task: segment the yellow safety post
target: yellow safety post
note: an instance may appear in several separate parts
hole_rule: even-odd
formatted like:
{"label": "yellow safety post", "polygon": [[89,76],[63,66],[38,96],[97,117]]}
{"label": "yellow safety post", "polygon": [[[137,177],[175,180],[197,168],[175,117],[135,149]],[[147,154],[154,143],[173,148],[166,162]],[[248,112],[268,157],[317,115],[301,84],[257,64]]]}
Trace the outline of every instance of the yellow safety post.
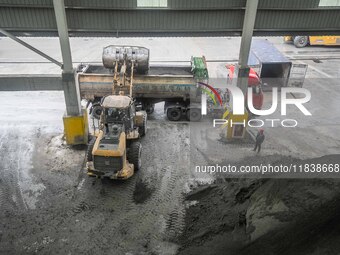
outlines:
{"label": "yellow safety post", "polygon": [[293,37],[291,36],[284,36],[284,42],[287,43],[293,43]]}
{"label": "yellow safety post", "polygon": [[86,109],[82,109],[82,115],[78,116],[65,116],[63,117],[64,129],[64,134],[66,142],[69,145],[74,145],[87,144],[88,142],[88,116],[87,111]]}
{"label": "yellow safety post", "polygon": [[226,137],[228,140],[235,139],[242,139],[245,137],[248,120],[249,115],[246,113],[243,115],[235,115],[231,113],[229,115],[227,127]]}

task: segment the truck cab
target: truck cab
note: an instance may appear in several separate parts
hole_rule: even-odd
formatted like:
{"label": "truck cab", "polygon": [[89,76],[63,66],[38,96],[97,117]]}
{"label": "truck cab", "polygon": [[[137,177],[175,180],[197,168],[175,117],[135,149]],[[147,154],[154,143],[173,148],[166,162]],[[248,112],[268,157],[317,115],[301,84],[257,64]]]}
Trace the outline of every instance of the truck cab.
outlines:
{"label": "truck cab", "polygon": [[[250,68],[248,84],[249,89],[250,87],[252,88],[253,96],[253,105],[255,109],[260,110],[261,110],[263,106],[264,96],[261,85],[261,80],[259,76],[253,68]],[[228,77],[228,84],[232,84],[232,79],[234,78],[235,70],[235,66],[233,65],[228,65],[226,66],[229,72]]]}

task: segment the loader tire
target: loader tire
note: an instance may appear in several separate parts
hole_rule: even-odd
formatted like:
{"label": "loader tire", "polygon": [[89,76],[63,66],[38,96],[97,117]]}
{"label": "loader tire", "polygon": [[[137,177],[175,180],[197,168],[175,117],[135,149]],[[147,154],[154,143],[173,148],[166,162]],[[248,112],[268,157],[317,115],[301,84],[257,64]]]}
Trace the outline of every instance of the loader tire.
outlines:
{"label": "loader tire", "polygon": [[89,143],[88,145],[87,152],[86,157],[87,155],[87,161],[90,162],[88,161],[93,161],[93,157],[92,152],[96,139],[97,138],[93,137],[92,138]]}
{"label": "loader tire", "polygon": [[141,125],[138,129],[140,137],[142,137],[146,135],[147,129],[147,114],[144,114],[143,119],[142,127]]}
{"label": "loader tire", "polygon": [[128,154],[128,159],[129,163],[133,164],[134,166],[134,168],[137,172],[141,167],[141,156],[142,146],[140,142],[135,142],[131,144]]}
{"label": "loader tire", "polygon": [[309,42],[308,36],[296,36],[294,39],[294,45],[298,48],[302,48],[307,46]]}
{"label": "loader tire", "polygon": [[167,116],[170,121],[179,121],[181,119],[182,115],[181,109],[176,107],[172,108],[169,108],[167,111]]}
{"label": "loader tire", "polygon": [[151,114],[150,115],[154,112],[154,107],[156,107],[152,104],[150,105],[146,108],[146,109],[147,114]]}

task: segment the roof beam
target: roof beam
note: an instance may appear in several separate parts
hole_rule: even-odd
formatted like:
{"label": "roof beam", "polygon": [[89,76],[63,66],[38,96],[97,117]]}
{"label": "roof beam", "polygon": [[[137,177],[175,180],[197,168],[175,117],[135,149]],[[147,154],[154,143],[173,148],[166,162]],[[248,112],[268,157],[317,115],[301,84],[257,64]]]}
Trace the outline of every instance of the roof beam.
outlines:
{"label": "roof beam", "polygon": [[10,74],[12,75],[0,75],[0,91],[41,91],[46,90],[55,91],[59,91],[63,90],[62,81],[61,75],[30,75],[26,74],[18,75]]}
{"label": "roof beam", "polygon": [[[205,0],[188,1],[168,0],[168,8],[136,8],[136,0],[106,1],[72,1],[65,1],[69,35],[73,37],[82,36],[90,37],[109,36],[132,36],[136,37],[155,36],[242,36],[242,23],[245,12],[245,5],[246,1],[242,0],[209,1]],[[257,19],[254,29],[254,36],[310,35],[340,35],[340,7],[318,7],[318,0],[283,1],[279,0],[259,0]],[[57,24],[53,18],[55,15],[51,1],[16,0],[20,5],[1,4],[5,0],[0,0],[0,22],[2,28],[16,35],[25,36],[58,36],[57,29]],[[25,22],[21,21],[20,17],[26,17]],[[26,3],[28,7],[21,6]]]}

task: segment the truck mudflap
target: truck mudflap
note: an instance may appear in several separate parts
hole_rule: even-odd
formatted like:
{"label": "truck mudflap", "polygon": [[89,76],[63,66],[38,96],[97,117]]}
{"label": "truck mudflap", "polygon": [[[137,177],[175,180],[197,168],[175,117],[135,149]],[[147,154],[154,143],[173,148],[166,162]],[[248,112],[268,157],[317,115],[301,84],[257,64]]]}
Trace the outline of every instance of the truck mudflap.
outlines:
{"label": "truck mudflap", "polygon": [[291,70],[287,87],[297,87],[302,88],[304,83],[306,74],[308,69],[308,65],[304,64],[293,64]]}

